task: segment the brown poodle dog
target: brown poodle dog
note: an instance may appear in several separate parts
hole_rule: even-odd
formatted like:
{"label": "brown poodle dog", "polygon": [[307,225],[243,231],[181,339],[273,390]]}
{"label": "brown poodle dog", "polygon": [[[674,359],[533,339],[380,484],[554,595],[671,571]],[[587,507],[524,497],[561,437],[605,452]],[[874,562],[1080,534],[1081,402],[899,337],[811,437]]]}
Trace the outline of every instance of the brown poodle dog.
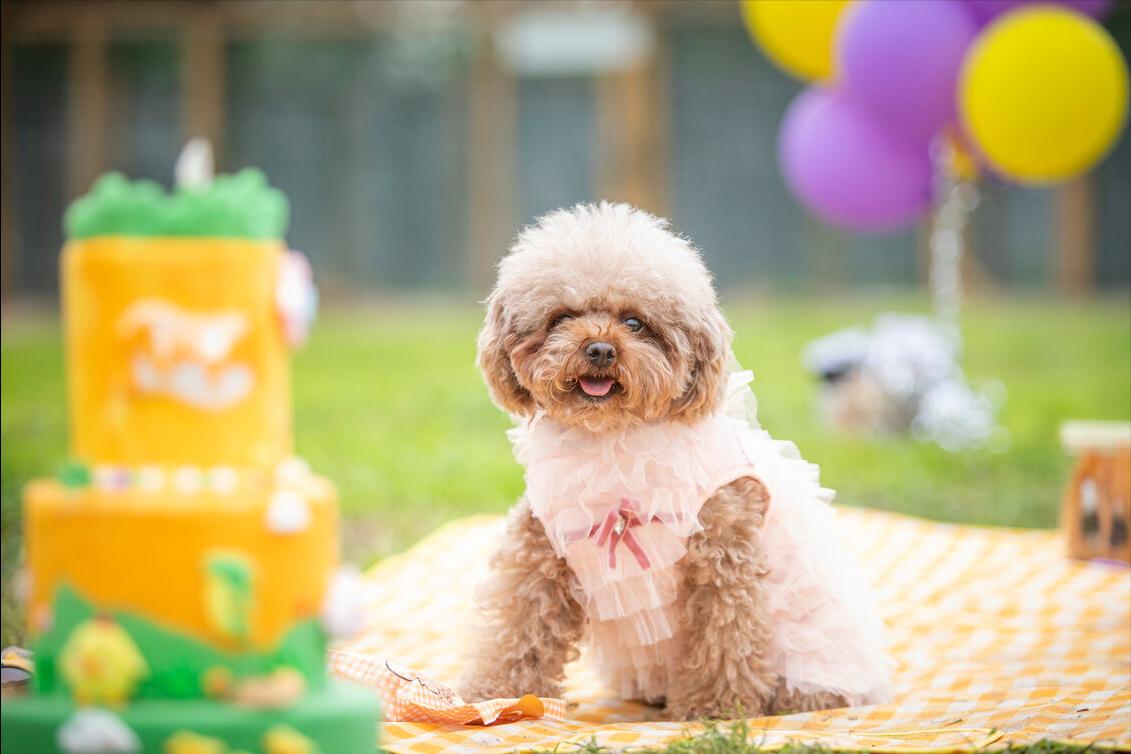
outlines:
{"label": "brown poodle dog", "polygon": [[[523,422],[542,417],[567,436],[600,438],[642,427],[696,428],[720,412],[727,391],[732,333],[720,310],[708,271],[694,247],[669,231],[666,222],[628,206],[603,203],[554,212],[522,232],[500,265],[497,284],[487,301],[486,324],[478,340],[479,364],[494,402]],[[775,639],[768,575],[773,572],[773,558],[763,545],[762,531],[771,495],[757,474],[735,476],[705,492],[690,534],[678,540],[683,554],[672,566],[675,601],[663,608],[673,623],[672,637],[660,636],[655,669],[641,680],[627,650],[599,645],[610,633],[599,631],[593,590],[578,580],[583,574],[547,534],[546,518],[533,514],[529,471],[527,495],[511,510],[504,538],[491,562],[491,578],[477,596],[480,620],[460,693],[468,700],[525,695],[560,696],[564,664],[578,657],[584,639],[616,655],[603,671],[607,682],[619,694],[664,706],[671,719],[811,710],[877,699],[878,695],[853,697],[839,688],[789,684],[769,655]],[[609,569],[656,570],[640,543],[645,531],[675,518],[636,519],[622,507],[605,530],[581,531]]]}

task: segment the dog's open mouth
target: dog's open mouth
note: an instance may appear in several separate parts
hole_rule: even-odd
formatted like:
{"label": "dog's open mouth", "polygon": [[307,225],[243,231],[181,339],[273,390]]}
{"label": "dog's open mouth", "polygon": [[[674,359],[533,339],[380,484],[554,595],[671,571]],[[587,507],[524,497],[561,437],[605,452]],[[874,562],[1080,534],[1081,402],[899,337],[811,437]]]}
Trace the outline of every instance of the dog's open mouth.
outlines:
{"label": "dog's open mouth", "polygon": [[578,387],[584,394],[588,398],[594,400],[601,400],[607,398],[613,394],[619,386],[615,379],[608,377],[580,376],[577,381]]}

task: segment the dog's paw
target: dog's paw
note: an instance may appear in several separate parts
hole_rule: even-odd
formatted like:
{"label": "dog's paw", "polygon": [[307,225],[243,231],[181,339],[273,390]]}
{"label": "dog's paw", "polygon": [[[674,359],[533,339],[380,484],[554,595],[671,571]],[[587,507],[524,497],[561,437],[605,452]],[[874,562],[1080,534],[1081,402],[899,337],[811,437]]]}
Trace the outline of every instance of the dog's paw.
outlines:
{"label": "dog's paw", "polygon": [[548,684],[543,682],[526,686],[517,686],[512,683],[502,683],[491,680],[478,679],[465,681],[458,686],[456,690],[462,700],[470,703],[496,699],[520,698],[525,695],[529,694],[542,698],[556,698],[561,696],[561,688],[555,684]]}
{"label": "dog's paw", "polygon": [[455,689],[460,698],[465,702],[472,703],[498,698],[505,698],[509,696],[500,689],[497,685],[476,681],[466,681],[459,684]]}
{"label": "dog's paw", "polygon": [[771,698],[769,694],[755,695],[740,700],[731,693],[721,697],[682,698],[670,700],[665,709],[665,718],[674,722],[713,719],[735,719],[762,716],[769,713],[771,708]]}
{"label": "dog's paw", "polygon": [[664,715],[667,720],[674,722],[688,722],[712,719],[727,719],[735,717],[734,711],[724,712],[721,708],[711,705],[675,705],[669,704],[664,711]]}
{"label": "dog's paw", "polygon": [[774,715],[800,713],[848,706],[848,700],[843,696],[831,691],[820,691],[805,693],[790,690],[780,687],[771,705],[769,712]]}
{"label": "dog's paw", "polygon": [[688,706],[670,703],[665,706],[663,712],[663,717],[667,720],[673,722],[679,722],[690,721],[700,719],[699,715],[695,714],[694,710]]}

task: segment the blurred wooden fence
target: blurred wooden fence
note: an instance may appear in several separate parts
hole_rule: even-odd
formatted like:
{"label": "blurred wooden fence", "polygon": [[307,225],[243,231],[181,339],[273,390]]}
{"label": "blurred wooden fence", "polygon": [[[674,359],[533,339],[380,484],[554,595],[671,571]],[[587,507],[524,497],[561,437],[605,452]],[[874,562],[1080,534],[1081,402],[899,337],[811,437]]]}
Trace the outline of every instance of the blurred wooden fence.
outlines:
{"label": "blurred wooden fence", "polygon": [[[54,294],[62,210],[110,167],[169,184],[173,160],[184,139],[197,134],[213,139],[222,170],[258,165],[292,198],[291,244],[312,254],[324,285],[348,291],[423,289],[484,292],[495,262],[518,227],[547,209],[591,198],[624,199],[672,216],[678,228],[701,245],[722,285],[800,290],[843,286],[919,284],[925,274],[922,230],[868,239],[835,232],[810,219],[788,196],[776,168],[775,143],[778,120],[799,86],[771,68],[742,33],[734,2],[640,2],[596,9],[627,14],[648,34],[647,54],[623,66],[596,72],[518,70],[500,54],[499,31],[531,11],[573,12],[573,7],[546,3],[205,2],[3,2],[3,297]],[[990,187],[973,223],[974,279],[993,285],[1046,286],[1076,292],[1131,283],[1131,143],[1127,136],[1093,176],[1054,192]],[[1131,42],[1131,13],[1122,10],[1109,24],[1126,49]]]}

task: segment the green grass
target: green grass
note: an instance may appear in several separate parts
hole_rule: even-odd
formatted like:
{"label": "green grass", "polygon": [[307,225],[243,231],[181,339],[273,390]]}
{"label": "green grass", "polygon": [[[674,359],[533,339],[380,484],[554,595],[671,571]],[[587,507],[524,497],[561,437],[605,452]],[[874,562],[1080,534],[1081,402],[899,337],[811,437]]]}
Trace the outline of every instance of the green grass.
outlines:
{"label": "green grass", "polygon": [[[736,350],[742,365],[755,370],[762,422],[773,434],[795,440],[809,459],[822,465],[824,482],[840,490],[842,501],[954,521],[1041,527],[1055,526],[1060,492],[1070,461],[1059,448],[1057,426],[1067,418],[1126,418],[1131,415],[1131,342],[1126,301],[1067,303],[1037,300],[981,302],[968,306],[966,366],[972,379],[997,378],[1007,386],[1008,396],[1002,419],[1012,438],[1007,451],[951,454],[936,447],[898,438],[866,439],[830,435],[814,410],[816,386],[800,365],[799,352],[806,341],[849,323],[868,323],[882,304],[914,309],[919,301],[826,301],[792,300],[758,304],[732,299],[727,310],[737,333]],[[521,491],[521,474],[503,434],[509,421],[489,403],[473,362],[479,312],[471,308],[402,307],[332,313],[323,320],[309,349],[295,360],[295,395],[298,451],[341,486],[345,510],[375,523],[370,552],[381,555],[398,550],[452,516],[505,509]]]}
{"label": "green grass", "polygon": [[[840,490],[840,501],[952,521],[1032,527],[1055,527],[1060,493],[1072,461],[1060,449],[1056,430],[1064,419],[1126,419],[1131,416],[1131,315],[1126,297],[1084,301],[1002,298],[969,302],[964,319],[966,372],[972,379],[995,378],[1007,385],[1008,399],[1001,418],[1012,439],[1005,452],[980,451],[951,454],[932,446],[897,438],[874,439],[833,435],[822,426],[814,407],[816,387],[800,365],[800,350],[808,340],[849,324],[868,324],[880,310],[926,311],[926,302],[915,298],[755,300],[734,295],[726,302],[741,363],[755,372],[762,424],[778,437],[794,439],[808,459],[821,465],[823,482]],[[473,513],[503,511],[521,492],[521,476],[504,435],[509,420],[490,404],[474,365],[474,338],[482,316],[473,305],[406,303],[332,310],[323,317],[308,348],[294,359],[294,392],[297,451],[339,485],[346,519],[346,556],[362,565],[404,548],[446,520]],[[63,367],[57,319],[24,315],[5,317],[2,346],[0,493],[2,497],[4,610],[3,642],[18,640],[21,625],[8,584],[19,557],[19,491],[29,478],[54,472],[67,457]],[[752,748],[746,737],[728,727],[670,746],[665,754],[739,754]],[[1083,749],[1043,743],[1028,751],[1053,754]]]}
{"label": "green grass", "polygon": [[[661,749],[646,749],[632,748],[616,749],[617,754],[719,754],[752,754],[762,750],[760,746],[762,742],[758,732],[751,730],[746,720],[739,719],[731,723],[716,723],[707,721],[702,732],[672,742]],[[1027,754],[1083,754],[1096,751],[1110,751],[1111,747],[1062,743],[1049,740],[1044,740],[1027,746],[992,747],[996,750],[1006,752],[1023,752]],[[834,751],[840,754],[848,754],[849,750],[833,750],[818,744],[800,743],[789,743],[774,751],[780,754],[829,754]],[[552,750],[553,754],[610,754],[612,750],[601,747],[595,740],[579,746],[559,747]]]}
{"label": "green grass", "polygon": [[[839,490],[841,501],[953,521],[1039,527],[1055,526],[1060,491],[1070,463],[1057,442],[1057,425],[1069,418],[1127,419],[1131,414],[1131,333],[1126,299],[1078,302],[1038,299],[999,299],[969,303],[965,318],[967,374],[974,379],[997,378],[1007,386],[1008,396],[1002,419],[1012,439],[1006,452],[979,451],[951,454],[930,445],[898,438],[873,439],[832,435],[823,427],[813,407],[817,389],[798,361],[801,348],[811,338],[852,323],[866,323],[884,309],[924,310],[924,302],[916,299],[788,300],[758,303],[734,297],[727,302],[741,364],[755,371],[761,421],[774,435],[795,440],[809,459],[823,466],[823,482]],[[509,422],[490,402],[474,366],[474,337],[481,319],[476,307],[432,303],[334,309],[323,317],[309,346],[294,359],[294,393],[297,451],[340,486],[344,512],[358,523],[348,531],[350,555],[365,562],[402,549],[447,519],[472,513],[504,510],[521,491],[521,476],[503,433]],[[2,334],[2,488],[5,531],[18,519],[18,490],[33,476],[52,473],[66,457],[66,423],[61,346],[56,319],[10,316]]]}

